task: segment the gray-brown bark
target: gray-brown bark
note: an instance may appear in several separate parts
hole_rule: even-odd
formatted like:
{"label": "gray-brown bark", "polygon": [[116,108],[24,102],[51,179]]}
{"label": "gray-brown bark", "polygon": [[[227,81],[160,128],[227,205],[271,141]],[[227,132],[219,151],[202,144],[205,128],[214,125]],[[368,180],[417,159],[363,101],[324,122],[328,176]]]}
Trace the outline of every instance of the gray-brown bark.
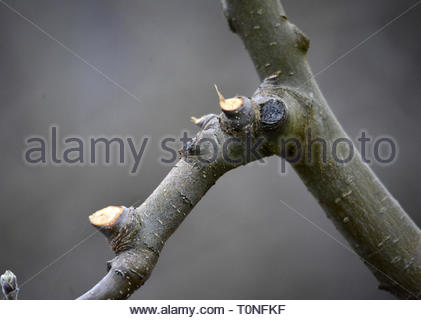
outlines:
{"label": "gray-brown bark", "polygon": [[[266,78],[251,98],[237,97],[231,100],[221,100],[222,113],[218,115],[209,115],[193,121],[201,128],[194,140],[181,153],[181,159],[144,203],[137,208],[123,208],[116,220],[106,225],[96,225],[107,237],[117,256],[110,262],[108,274],[96,285],[78,299],[123,299],[128,297],[148,279],[166,241],[219,177],[230,170],[263,157],[277,155],[292,160],[298,151],[293,145],[286,145],[280,142],[293,138],[299,140],[302,146],[302,156],[292,165],[308,188],[355,251],[364,261],[379,281],[381,286],[399,298],[419,298],[421,288],[421,266],[420,231],[357,153],[347,165],[335,161],[328,152],[325,159],[320,145],[316,144],[309,151],[306,136],[311,129],[312,138],[323,138],[329,150],[336,139],[348,137],[328,106],[313,77],[306,58],[309,40],[297,27],[289,22],[279,0],[222,0],[224,13],[232,30],[241,37],[253,61],[261,79]],[[340,148],[340,156],[345,157],[347,150]],[[257,145],[257,149],[249,150],[252,145]]]}
{"label": "gray-brown bark", "polygon": [[[241,96],[242,104],[234,118],[223,113],[218,116],[212,115],[197,123],[201,128],[195,139],[183,150],[181,159],[144,203],[137,208],[124,208],[123,212],[110,227],[99,227],[109,240],[117,256],[108,264],[109,270],[106,276],[93,288],[78,299],[119,299],[126,298],[148,278],[166,241],[189,213],[221,175],[230,170],[254,160],[261,156],[274,155],[273,140],[271,136],[274,131],[281,131],[282,125],[269,128],[261,127],[260,114],[260,106],[246,98]],[[247,145],[254,145],[258,146],[255,153],[247,151]],[[248,119],[247,123],[239,124],[237,118]],[[284,117],[277,122],[286,122]],[[123,241],[124,246],[120,245]]]}
{"label": "gray-brown bark", "polygon": [[[295,170],[336,226],[380,282],[380,288],[387,290],[399,298],[418,298],[421,292],[421,261],[420,230],[386,189],[373,172],[361,159],[357,153],[349,163],[342,164],[332,159],[332,155],[328,152],[326,161],[322,158],[321,145],[316,145],[312,151],[312,161],[303,160],[293,164]],[[274,87],[267,89],[262,95],[272,94],[279,95],[287,91],[298,99],[300,106],[299,117],[291,132],[286,135],[297,137],[302,141],[302,149],[307,152],[305,136],[310,129],[313,138],[319,137],[326,141],[328,151],[337,138],[347,138],[346,134],[333,114],[320,91],[307,63],[306,56],[308,41],[298,28],[291,24],[278,0],[257,1],[253,0],[228,0],[223,2],[224,11],[232,30],[241,37],[250,55],[261,78],[267,77],[274,72],[281,71]],[[347,150],[342,150],[344,158]]]}

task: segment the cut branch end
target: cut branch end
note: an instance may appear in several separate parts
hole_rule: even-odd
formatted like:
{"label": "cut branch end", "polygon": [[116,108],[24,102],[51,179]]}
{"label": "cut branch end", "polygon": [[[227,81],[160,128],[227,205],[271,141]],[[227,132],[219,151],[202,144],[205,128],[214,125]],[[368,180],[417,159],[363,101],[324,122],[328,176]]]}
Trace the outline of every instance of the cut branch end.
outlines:
{"label": "cut branch end", "polygon": [[243,101],[240,97],[236,97],[228,99],[225,99],[218,89],[218,88],[215,84],[215,88],[219,98],[219,104],[222,111],[227,112],[233,112],[237,110],[243,105]]}
{"label": "cut branch end", "polygon": [[92,225],[99,227],[103,227],[113,225],[123,211],[124,208],[121,206],[109,206],[107,207],[97,211],[91,215],[89,216],[89,220]]}
{"label": "cut branch end", "polygon": [[197,125],[203,120],[204,116],[203,116],[199,118],[193,116],[192,115],[191,120],[195,125]]}

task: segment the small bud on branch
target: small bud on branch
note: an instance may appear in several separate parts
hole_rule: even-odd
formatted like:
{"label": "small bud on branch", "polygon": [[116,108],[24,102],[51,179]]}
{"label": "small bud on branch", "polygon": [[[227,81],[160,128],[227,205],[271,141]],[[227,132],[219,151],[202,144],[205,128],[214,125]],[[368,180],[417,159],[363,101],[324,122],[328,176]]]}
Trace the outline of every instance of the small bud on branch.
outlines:
{"label": "small bud on branch", "polygon": [[19,290],[17,282],[17,279],[14,273],[9,270],[6,270],[4,274],[0,276],[0,282],[3,294],[7,300],[17,300],[17,298]]}

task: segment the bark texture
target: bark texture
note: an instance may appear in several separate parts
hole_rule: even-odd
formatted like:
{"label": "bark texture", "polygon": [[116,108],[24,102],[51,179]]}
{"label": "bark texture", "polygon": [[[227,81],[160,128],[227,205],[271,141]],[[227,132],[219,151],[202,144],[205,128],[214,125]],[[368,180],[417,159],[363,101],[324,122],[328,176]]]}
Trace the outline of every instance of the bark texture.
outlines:
{"label": "bark texture", "polygon": [[[341,233],[370,269],[379,281],[380,287],[400,298],[419,298],[421,291],[421,260],[420,231],[396,200],[387,190],[372,171],[362,160],[357,153],[349,163],[341,164],[334,160],[331,153],[327,152],[327,159],[323,159],[320,145],[308,146],[305,136],[310,131],[313,137],[322,138],[327,142],[327,149],[330,150],[335,140],[348,137],[332,112],[320,91],[307,63],[306,54],[309,44],[307,37],[294,25],[290,23],[281,4],[278,0],[259,1],[255,0],[225,0],[222,5],[231,29],[241,37],[262,79],[276,72],[280,73],[274,84],[258,94],[263,96],[289,94],[296,98],[300,109],[294,112],[300,115],[291,131],[284,133],[291,137],[298,137],[303,143],[304,158],[293,166],[309,190],[315,197]],[[346,157],[347,150],[342,150],[343,156]]]}
{"label": "bark texture", "polygon": [[[222,6],[231,30],[240,36],[254,63],[262,82],[251,98],[237,97],[227,100],[220,95],[221,114],[217,115],[212,114],[192,119],[200,127],[197,135],[180,153],[181,159],[144,203],[136,208],[121,208],[121,213],[109,223],[95,225],[96,218],[90,220],[107,238],[116,256],[108,265],[108,274],[79,299],[126,299],[149,278],[165,243],[192,209],[223,174],[237,167],[267,156],[278,155],[288,160],[335,225],[379,281],[381,287],[399,298],[419,298],[421,293],[421,261],[420,230],[357,153],[348,163],[342,163],[333,158],[330,152],[324,153],[322,143],[308,143],[307,135],[311,133],[312,139],[323,138],[329,151],[337,139],[348,137],[332,112],[319,89],[306,59],[310,41],[296,26],[289,21],[279,0],[222,0]],[[346,158],[348,150],[342,147],[337,149],[339,158]],[[301,146],[291,143],[284,141],[299,141]]]}
{"label": "bark texture", "polygon": [[97,227],[107,238],[117,256],[108,263],[108,273],[101,281],[78,299],[122,299],[127,298],[148,279],[166,241],[205,194],[221,175],[230,170],[265,156],[275,155],[275,141],[272,137],[274,131],[280,131],[284,127],[281,123],[287,123],[286,118],[279,118],[277,129],[263,127],[260,120],[261,106],[246,97],[236,97],[244,102],[235,115],[222,113],[218,116],[210,115],[194,120],[201,129],[193,140],[180,153],[181,159],[144,203],[137,208],[125,208],[118,218],[110,225]]}

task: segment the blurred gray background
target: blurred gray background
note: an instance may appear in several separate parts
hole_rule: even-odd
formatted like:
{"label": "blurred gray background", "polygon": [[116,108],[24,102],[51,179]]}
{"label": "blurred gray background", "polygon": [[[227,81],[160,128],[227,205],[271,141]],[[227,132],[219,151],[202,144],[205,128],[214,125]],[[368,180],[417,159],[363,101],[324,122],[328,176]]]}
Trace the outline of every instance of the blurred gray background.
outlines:
{"label": "blurred gray background", "polygon": [[[90,213],[111,204],[128,206],[147,197],[171,168],[157,161],[163,154],[158,145],[164,136],[178,136],[183,130],[196,131],[188,118],[217,111],[217,98],[212,85],[216,82],[227,97],[237,94],[252,95],[259,81],[250,59],[237,36],[230,32],[217,0],[137,1],[51,1],[7,0],[13,7],[140,99],[139,103],[26,21],[0,3],[0,138],[1,202],[3,209],[0,215],[0,272],[9,267],[17,274],[21,283],[32,277],[93,232],[87,218]],[[281,203],[280,198],[340,240],[344,241],[292,170],[283,176],[279,174],[279,160],[271,157],[265,165],[251,164],[224,175],[193,211],[168,242],[150,279],[132,298],[139,299],[391,299],[390,295],[377,289],[377,282],[357,256],[347,251]],[[419,168],[421,77],[420,6],[408,13],[318,77],[319,83],[333,110],[351,137],[356,137],[363,128],[373,135],[391,135],[399,144],[399,157],[394,164],[386,167],[372,166],[380,178],[417,223],[421,225],[419,186],[421,175]],[[321,1],[287,0],[283,2],[289,16],[311,39],[309,57],[313,70],[317,72],[410,6],[415,0],[388,1],[382,0],[327,0]],[[93,135],[151,137],[140,171],[134,176],[129,174],[130,166],[27,166],[22,159],[26,138],[32,135],[48,136],[48,129],[54,123],[60,128],[60,136],[77,135],[85,139]],[[103,235],[97,233],[23,286],[20,298],[25,299],[71,299],[84,292],[105,274],[105,261],[113,257]]]}

